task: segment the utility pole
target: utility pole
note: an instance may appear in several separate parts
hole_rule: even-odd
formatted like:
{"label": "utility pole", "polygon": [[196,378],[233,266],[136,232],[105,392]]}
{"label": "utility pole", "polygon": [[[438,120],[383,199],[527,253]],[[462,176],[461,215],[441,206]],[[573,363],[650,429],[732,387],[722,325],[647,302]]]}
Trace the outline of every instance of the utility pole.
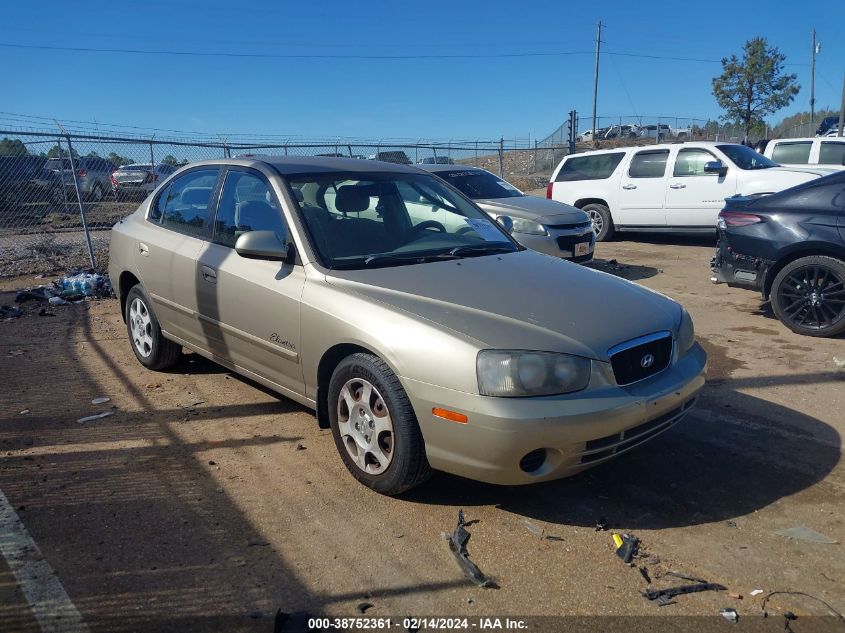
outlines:
{"label": "utility pole", "polygon": [[814,83],[816,57],[820,50],[820,45],[816,40],[816,30],[813,28],[812,35],[812,45],[811,68],[810,100],[810,133],[812,134],[815,120],[814,113],[815,98],[814,97]]}
{"label": "utility pole", "polygon": [[839,115],[839,122],[837,134],[838,137],[843,137],[845,129],[845,76],[843,76],[843,86],[841,103]]}
{"label": "utility pole", "polygon": [[594,89],[592,115],[592,139],[595,145],[597,141],[597,98],[599,71],[600,49],[602,24],[600,20],[597,24],[596,41],[595,69],[594,72]]}

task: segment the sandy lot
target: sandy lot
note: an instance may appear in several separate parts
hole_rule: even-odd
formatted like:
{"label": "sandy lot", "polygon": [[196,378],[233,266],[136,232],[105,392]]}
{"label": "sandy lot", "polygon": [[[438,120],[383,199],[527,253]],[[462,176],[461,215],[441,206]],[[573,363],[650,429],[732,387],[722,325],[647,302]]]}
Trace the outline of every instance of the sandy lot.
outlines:
{"label": "sandy lot", "polygon": [[[741,615],[735,630],[784,630],[784,610],[796,613],[795,633],[838,623],[808,616],[830,613],[821,603],[802,596],[774,596],[767,607],[773,618],[759,619],[762,598],[772,590],[804,591],[845,612],[845,523],[845,468],[840,464],[845,423],[845,372],[833,360],[845,358],[845,341],[795,336],[774,319],[754,293],[710,285],[708,263],[714,245],[705,239],[626,238],[599,246],[597,267],[663,292],[685,304],[710,355],[709,383],[698,406],[683,423],[632,453],[574,478],[525,488],[494,487],[442,475],[400,499],[383,498],[356,483],[343,468],[328,431],[319,429],[311,412],[190,353],[169,373],[149,373],[132,356],[115,299],[52,309],[54,317],[39,317],[34,305],[24,317],[0,323],[0,487],[91,631],[273,631],[275,611],[358,616],[360,603],[371,603],[367,617],[392,617],[395,631],[403,615],[527,616],[531,627],[563,628],[537,616],[662,616],[625,622],[678,625],[676,616],[703,615],[713,630],[733,626],[718,616],[719,608],[733,607]],[[501,588],[481,590],[468,582],[449,555],[440,532],[452,530],[460,507],[471,522],[470,556]],[[0,556],[0,630],[39,631],[21,586]],[[665,573],[670,571],[722,584],[730,590],[679,596],[675,604],[659,608],[640,594],[648,586],[638,567],[646,567],[656,588],[686,583]],[[631,569],[614,555],[610,532],[594,529],[603,516],[612,529],[640,537],[644,554]],[[791,540],[773,531],[803,525],[840,542],[829,545]],[[84,425],[77,418],[111,408],[113,415]],[[0,283],[5,291],[35,282],[22,277]],[[96,396],[109,396],[109,404],[91,405]]]}

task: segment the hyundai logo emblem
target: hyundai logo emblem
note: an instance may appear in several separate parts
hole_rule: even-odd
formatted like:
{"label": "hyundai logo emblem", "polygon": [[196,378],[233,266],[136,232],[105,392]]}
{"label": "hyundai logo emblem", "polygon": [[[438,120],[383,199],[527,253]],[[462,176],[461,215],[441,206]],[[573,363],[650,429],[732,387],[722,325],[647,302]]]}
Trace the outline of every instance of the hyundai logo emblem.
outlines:
{"label": "hyundai logo emblem", "polygon": [[641,367],[645,369],[649,368],[654,364],[655,358],[652,354],[646,354],[641,358],[640,363]]}

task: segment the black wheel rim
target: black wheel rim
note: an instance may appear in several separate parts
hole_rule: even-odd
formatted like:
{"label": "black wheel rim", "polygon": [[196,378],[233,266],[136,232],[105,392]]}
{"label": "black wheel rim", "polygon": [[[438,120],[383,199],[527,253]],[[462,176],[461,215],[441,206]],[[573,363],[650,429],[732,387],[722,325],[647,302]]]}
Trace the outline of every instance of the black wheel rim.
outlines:
{"label": "black wheel rim", "polygon": [[777,298],[785,319],[796,326],[802,328],[816,330],[826,329],[840,322],[845,316],[845,278],[834,270],[822,265],[809,265],[798,268],[787,275],[778,288]]}

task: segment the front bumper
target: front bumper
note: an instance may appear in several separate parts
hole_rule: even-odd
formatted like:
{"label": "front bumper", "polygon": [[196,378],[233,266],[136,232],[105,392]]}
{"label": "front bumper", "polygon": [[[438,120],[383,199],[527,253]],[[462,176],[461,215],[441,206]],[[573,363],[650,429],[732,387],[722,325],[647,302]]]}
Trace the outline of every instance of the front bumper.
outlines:
{"label": "front bumper", "polygon": [[554,257],[563,258],[580,263],[589,261],[593,258],[595,246],[595,235],[592,229],[585,230],[581,229],[557,229],[549,227],[547,235],[534,235],[515,233],[514,238],[525,247]]}
{"label": "front bumper", "polygon": [[[535,398],[496,398],[464,393],[404,378],[403,383],[414,407],[425,441],[428,460],[433,468],[476,480],[497,484],[518,485],[567,477],[603,462],[631,449],[674,425],[687,413],[705,382],[706,354],[697,342],[685,355],[659,374],[624,388],[608,384],[569,395]],[[435,417],[431,412],[436,406],[468,415],[468,424],[458,424]],[[604,371],[596,366],[604,363],[594,363],[594,374]]]}

